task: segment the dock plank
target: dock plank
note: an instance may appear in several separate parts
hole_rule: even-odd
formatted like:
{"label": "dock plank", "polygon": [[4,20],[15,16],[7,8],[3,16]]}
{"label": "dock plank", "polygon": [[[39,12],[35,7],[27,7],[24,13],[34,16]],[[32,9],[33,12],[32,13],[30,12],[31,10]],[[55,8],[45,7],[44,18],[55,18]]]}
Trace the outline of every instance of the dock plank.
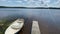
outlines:
{"label": "dock plank", "polygon": [[40,31],[38,23],[38,21],[33,21],[32,28],[31,34],[41,34]]}

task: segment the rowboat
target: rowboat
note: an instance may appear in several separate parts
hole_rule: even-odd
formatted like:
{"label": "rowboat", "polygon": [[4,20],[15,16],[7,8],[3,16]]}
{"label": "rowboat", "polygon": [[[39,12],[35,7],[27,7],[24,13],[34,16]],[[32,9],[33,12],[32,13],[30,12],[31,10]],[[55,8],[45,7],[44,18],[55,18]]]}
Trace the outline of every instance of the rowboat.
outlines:
{"label": "rowboat", "polygon": [[5,34],[14,34],[21,30],[22,26],[23,28],[24,23],[24,19],[18,19],[16,20],[6,29]]}

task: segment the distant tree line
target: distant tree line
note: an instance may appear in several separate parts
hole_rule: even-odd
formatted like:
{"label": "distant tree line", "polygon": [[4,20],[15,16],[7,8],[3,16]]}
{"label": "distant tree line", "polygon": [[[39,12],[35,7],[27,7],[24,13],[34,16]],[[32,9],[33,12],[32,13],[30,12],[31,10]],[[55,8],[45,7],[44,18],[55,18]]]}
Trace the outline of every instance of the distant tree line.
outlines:
{"label": "distant tree line", "polygon": [[4,6],[0,6],[0,8],[18,8],[29,9],[60,9],[60,7],[14,7]]}

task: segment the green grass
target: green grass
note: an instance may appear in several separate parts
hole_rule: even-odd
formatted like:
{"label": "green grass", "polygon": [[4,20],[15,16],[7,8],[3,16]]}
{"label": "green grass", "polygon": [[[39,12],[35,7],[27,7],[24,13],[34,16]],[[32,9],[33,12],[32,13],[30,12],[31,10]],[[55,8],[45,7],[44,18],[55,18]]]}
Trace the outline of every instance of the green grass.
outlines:
{"label": "green grass", "polygon": [[12,22],[16,20],[17,19],[13,19],[13,20],[9,18],[3,18],[5,19],[1,19],[0,22],[0,34],[4,34],[4,33],[7,28]]}
{"label": "green grass", "polygon": [[0,26],[0,34],[4,34],[4,33],[7,28],[11,23],[12,22],[7,21],[9,20],[4,19],[2,21],[1,19]]}

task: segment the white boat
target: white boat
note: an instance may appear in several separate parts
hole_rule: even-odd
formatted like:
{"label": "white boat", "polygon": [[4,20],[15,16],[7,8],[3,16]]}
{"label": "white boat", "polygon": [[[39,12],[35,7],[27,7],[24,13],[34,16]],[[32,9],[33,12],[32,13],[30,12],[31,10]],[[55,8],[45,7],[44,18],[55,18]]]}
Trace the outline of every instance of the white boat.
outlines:
{"label": "white boat", "polygon": [[15,21],[6,29],[5,34],[14,34],[21,30],[22,26],[23,28],[24,23],[24,19],[18,19]]}

